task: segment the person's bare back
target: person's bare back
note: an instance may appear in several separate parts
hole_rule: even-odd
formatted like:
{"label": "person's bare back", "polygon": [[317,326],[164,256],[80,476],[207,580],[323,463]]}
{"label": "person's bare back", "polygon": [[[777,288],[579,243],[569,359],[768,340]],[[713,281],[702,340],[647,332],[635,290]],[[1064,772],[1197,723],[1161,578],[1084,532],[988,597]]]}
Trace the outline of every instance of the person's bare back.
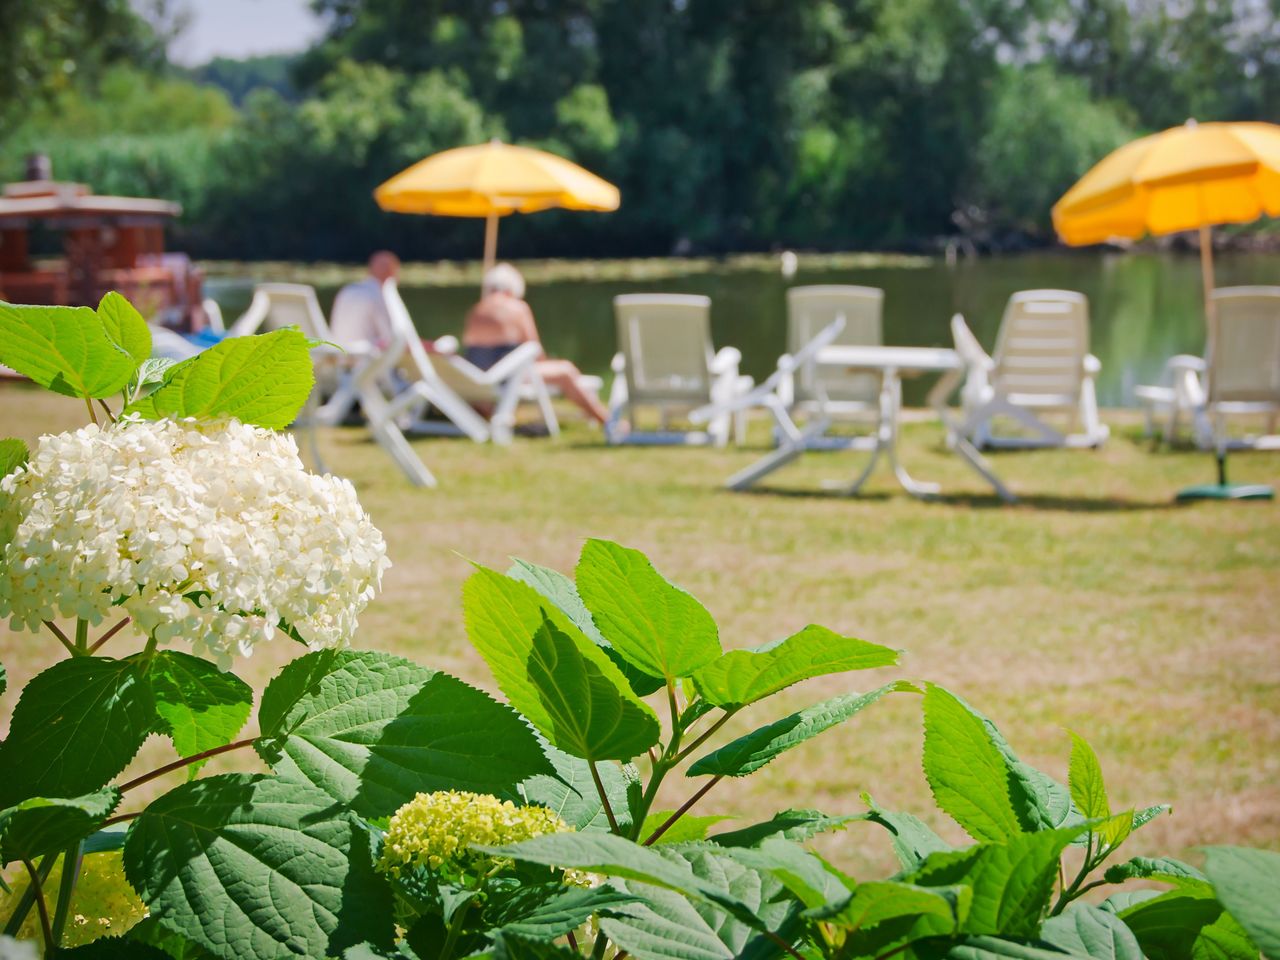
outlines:
{"label": "person's bare back", "polygon": [[469,347],[485,347],[515,345],[539,339],[537,333],[531,310],[525,301],[502,293],[489,293],[472,307],[465,320],[463,335],[463,345]]}

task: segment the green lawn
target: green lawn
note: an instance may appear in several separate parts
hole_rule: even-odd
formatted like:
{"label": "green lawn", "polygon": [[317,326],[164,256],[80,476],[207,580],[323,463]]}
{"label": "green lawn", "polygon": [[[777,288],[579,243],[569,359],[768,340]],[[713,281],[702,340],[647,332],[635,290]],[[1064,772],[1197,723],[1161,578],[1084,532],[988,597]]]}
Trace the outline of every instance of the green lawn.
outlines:
{"label": "green lawn", "polygon": [[[604,448],[597,433],[573,424],[559,441],[522,439],[506,449],[451,440],[421,441],[416,447],[442,483],[437,491],[411,489],[359,428],[324,432],[320,445],[332,468],[351,478],[387,538],[393,562],[381,596],[363,617],[358,645],[400,652],[494,689],[462,630],[460,591],[470,559],[502,567],[513,554],[569,571],[586,536],[608,537],[645,550],[665,574],[701,599],[719,621],[725,646],[758,645],[813,622],[905,650],[901,671],[810,681],[735,719],[726,737],[820,698],[899,675],[945,683],[993,717],[1025,759],[1064,778],[1070,728],[1091,739],[1105,766],[1115,806],[1171,801],[1175,810],[1134,837],[1131,853],[1180,853],[1209,842],[1242,842],[1280,848],[1280,513],[1275,503],[1171,504],[1178,487],[1212,479],[1212,458],[1194,451],[1154,452],[1139,436],[1133,418],[1114,415],[1112,440],[1100,451],[1002,454],[992,459],[1022,503],[1002,506],[967,468],[944,450],[935,423],[907,426],[905,459],[918,478],[941,480],[949,497],[930,504],[910,499],[883,469],[856,500],[826,491],[822,481],[852,476],[856,454],[811,454],[753,495],[725,493],[718,483],[763,450],[765,424],[754,424],[752,449]],[[758,819],[785,805],[855,812],[865,790],[885,807],[930,810],[920,767],[919,700],[899,695],[784,757],[747,782],[720,784],[700,809]],[[84,411],[76,402],[11,385],[0,386],[0,429],[25,438],[77,425]],[[7,721],[17,687],[58,652],[47,638],[0,633],[0,656],[12,680],[0,714]],[[824,838],[824,846],[855,873],[888,868],[887,843],[869,826]],[[1280,458],[1260,454],[1232,457],[1233,479],[1280,483]],[[298,650],[284,639],[238,671],[258,685]],[[663,789],[670,806],[692,791],[678,780]],[[163,759],[167,747],[155,738],[142,760]]]}

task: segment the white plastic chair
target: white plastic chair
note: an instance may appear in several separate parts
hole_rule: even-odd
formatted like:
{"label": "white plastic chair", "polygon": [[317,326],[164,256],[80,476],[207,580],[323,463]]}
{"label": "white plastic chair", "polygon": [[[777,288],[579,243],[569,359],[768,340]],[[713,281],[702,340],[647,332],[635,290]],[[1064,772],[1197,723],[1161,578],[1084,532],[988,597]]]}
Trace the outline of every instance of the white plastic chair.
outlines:
{"label": "white plastic chair", "polygon": [[[240,336],[294,326],[322,344],[312,351],[319,390],[314,390],[308,401],[307,423],[331,426],[343,422],[358,400],[372,436],[389,454],[414,485],[436,487],[437,481],[413,450],[396,423],[385,397],[395,356],[371,352],[347,353],[332,345],[333,337],[312,287],[298,284],[269,283],[257,285],[249,308],[231,327],[227,336]],[[312,429],[310,436],[313,461],[323,470]],[[326,387],[332,391],[324,403],[318,403],[316,398]]]}
{"label": "white plastic chair", "polygon": [[[399,373],[409,384],[388,403],[396,416],[408,413],[411,419],[404,428],[414,433],[464,435],[479,443],[488,440],[504,445],[511,441],[522,391],[528,390],[534,397],[548,431],[555,436],[560,429],[545,385],[537,372],[536,363],[541,354],[541,346],[533,342],[522,344],[486,371],[451,353],[427,353],[393,279],[382,286],[391,322],[395,345],[387,352],[395,351]],[[424,416],[432,407],[447,419],[431,421]],[[476,406],[493,408],[487,419],[477,411]]]}
{"label": "white plastic chair", "polygon": [[[1211,295],[1213,307],[1209,319],[1203,414],[1210,436],[1205,439],[1217,450],[1235,449],[1280,450],[1277,420],[1280,416],[1280,286],[1243,286],[1216,290]],[[1232,437],[1228,429],[1230,416],[1265,416],[1266,433]]]}
{"label": "white plastic chair", "polygon": [[[619,351],[612,360],[613,377],[605,435],[609,443],[648,444],[727,444],[732,424],[736,443],[741,443],[745,435],[746,409],[712,418],[704,431],[671,429],[670,417],[712,404],[726,404],[750,390],[753,379],[739,374],[740,352],[730,346],[714,352],[710,335],[710,297],[695,295],[665,294],[633,294],[614,297]],[[642,407],[658,408],[662,423],[659,431],[639,431],[635,412]]]}
{"label": "white plastic chair", "polygon": [[[843,319],[842,329],[832,344],[843,346],[879,346],[883,344],[882,316],[884,291],[878,288],[850,285],[813,285],[790,288],[787,292],[787,355],[795,357],[837,318]],[[874,420],[878,416],[881,379],[874,374],[846,372],[828,369],[820,370],[809,360],[781,383],[783,399],[796,415],[809,416],[817,414],[831,419]]]}
{"label": "white plastic chair", "polygon": [[[951,327],[956,349],[967,365],[967,377],[961,395],[965,415],[960,432],[978,447],[1097,447],[1109,436],[1109,429],[1098,420],[1095,379],[1101,368],[1098,359],[1089,352],[1088,302],[1082,293],[1059,290],[1032,290],[1015,293],[1009,300],[1002,321],[994,357],[987,355],[959,313],[952,318]],[[1000,417],[1017,421],[1031,435],[997,433],[995,427]],[[1063,417],[1067,429],[1062,431],[1044,420],[1046,416]]]}
{"label": "white plastic chair", "polygon": [[1158,384],[1136,386],[1132,392],[1144,411],[1144,434],[1149,437],[1153,436],[1158,422],[1164,422],[1161,430],[1163,442],[1170,444],[1174,442],[1184,419],[1192,426],[1198,441],[1207,434],[1208,428],[1203,418],[1202,410],[1205,400],[1202,378],[1207,370],[1203,358],[1187,355],[1176,355],[1167,361]]}

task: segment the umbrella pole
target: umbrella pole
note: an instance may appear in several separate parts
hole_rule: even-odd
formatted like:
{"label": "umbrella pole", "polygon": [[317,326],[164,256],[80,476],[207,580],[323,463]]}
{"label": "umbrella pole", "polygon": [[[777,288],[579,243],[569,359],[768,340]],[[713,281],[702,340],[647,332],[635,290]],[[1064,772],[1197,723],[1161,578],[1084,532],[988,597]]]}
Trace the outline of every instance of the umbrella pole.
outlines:
{"label": "umbrella pole", "polygon": [[[1263,500],[1273,499],[1275,493],[1271,487],[1259,484],[1230,484],[1227,479],[1225,443],[1215,449],[1218,479],[1216,484],[1197,485],[1180,490],[1176,497],[1177,501],[1254,499]],[[1214,309],[1212,299],[1214,287],[1214,274],[1211,232],[1209,227],[1202,225],[1199,229],[1202,275],[1206,321],[1208,330],[1212,330]]]}
{"label": "umbrella pole", "polygon": [[1206,322],[1208,322],[1213,311],[1212,294],[1215,286],[1211,228],[1203,224],[1199,229],[1200,254],[1202,273],[1202,281]]}
{"label": "umbrella pole", "polygon": [[498,225],[498,216],[494,213],[489,213],[486,218],[484,249],[484,270],[486,271],[493,267],[496,261],[496,252]]}

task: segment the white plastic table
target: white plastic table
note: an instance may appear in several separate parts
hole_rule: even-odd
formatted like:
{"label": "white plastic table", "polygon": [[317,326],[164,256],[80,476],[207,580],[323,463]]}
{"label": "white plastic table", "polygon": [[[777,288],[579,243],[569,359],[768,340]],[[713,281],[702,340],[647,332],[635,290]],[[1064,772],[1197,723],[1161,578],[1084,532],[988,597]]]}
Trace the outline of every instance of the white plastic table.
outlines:
{"label": "white plastic table", "polygon": [[857,493],[870,475],[882,453],[887,456],[900,486],[915,496],[925,498],[938,495],[940,485],[915,480],[898,460],[897,447],[902,399],[902,375],[941,374],[927,398],[947,430],[947,446],[985,479],[1006,502],[1016,499],[993,472],[985,459],[962,435],[946,401],[963,381],[964,363],[955,350],[944,348],[822,345],[809,361],[821,367],[848,372],[875,372],[882,381],[877,427],[873,435],[842,438],[824,436],[831,420],[820,415],[802,430],[795,424],[775,393],[758,400],[772,411],[779,426],[779,448],[730,478],[725,485],[734,490],[746,489],[771,472],[799,458],[806,450],[821,449],[867,450],[872,457],[852,484],[843,489],[850,495]]}

